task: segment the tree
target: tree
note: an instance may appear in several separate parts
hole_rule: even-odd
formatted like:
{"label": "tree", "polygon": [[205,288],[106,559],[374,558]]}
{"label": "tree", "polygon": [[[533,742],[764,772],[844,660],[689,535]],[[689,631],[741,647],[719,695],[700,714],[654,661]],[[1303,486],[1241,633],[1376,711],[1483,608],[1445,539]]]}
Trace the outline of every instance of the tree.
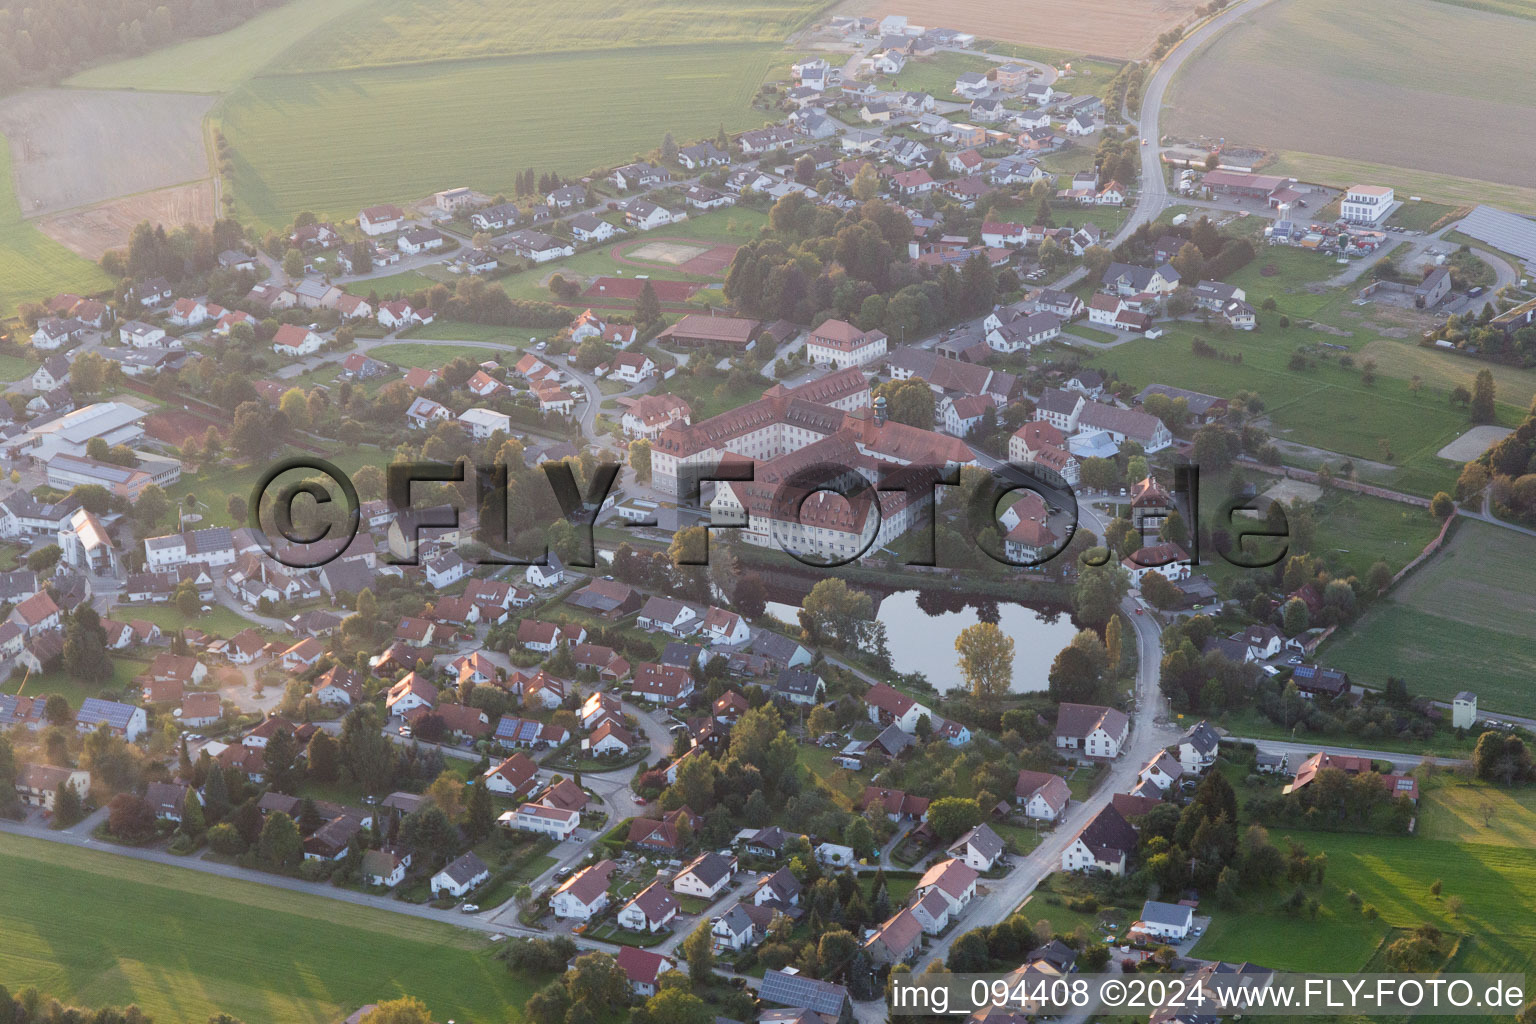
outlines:
{"label": "tree", "polygon": [[408,815],[400,823],[400,841],[431,863],[443,863],[458,844],[458,833],[443,810],[434,804],[428,804]]}
{"label": "tree", "polygon": [[282,812],[275,811],[268,814],[260,835],[259,854],[268,864],[276,868],[288,867],[298,863],[303,858],[303,845],[298,828],[291,817]]}
{"label": "tree", "polygon": [[157,484],[149,484],[141,492],[133,507],[133,517],[145,527],[154,527],[164,518],[170,508],[170,503],[162,489]]}
{"label": "tree", "polygon": [[682,954],[688,964],[691,981],[696,987],[707,987],[712,979],[715,960],[713,949],[713,939],[708,921],[697,927],[682,943]]}
{"label": "tree", "polygon": [[1479,371],[1475,379],[1469,410],[1469,418],[1476,423],[1491,423],[1496,418],[1495,407],[1496,385],[1491,371],[1485,368]]}
{"label": "tree", "polygon": [[995,623],[979,622],[968,627],[957,636],[954,646],[959,655],[958,666],[968,688],[977,699],[993,705],[1010,690],[1012,681],[1015,640],[1004,633]]}
{"label": "tree", "polygon": [[317,782],[326,783],[333,782],[337,777],[339,765],[339,749],[336,741],[325,730],[317,730],[307,747],[306,754],[306,770],[309,777]]}
{"label": "tree", "polygon": [[861,202],[865,202],[874,199],[880,192],[880,182],[878,174],[872,164],[866,162],[857,173],[851,184],[850,189],[853,197]]}
{"label": "tree", "polygon": [[1175,608],[1184,596],[1161,572],[1151,571],[1143,576],[1140,587],[1141,596],[1158,611],[1167,611]]}
{"label": "tree", "polygon": [[371,1011],[362,1017],[360,1024],[432,1024],[432,1019],[425,1004],[412,997],[403,997],[398,999],[381,1002]]}
{"label": "tree", "polygon": [[45,701],[44,710],[44,716],[49,723],[56,726],[66,726],[74,721],[74,714],[66,698],[57,693],[48,695]]}
{"label": "tree", "polygon": [[1103,626],[1116,611],[1121,601],[1129,589],[1129,574],[1111,557],[1102,565],[1085,567],[1080,573],[1073,590],[1073,606],[1075,616],[1079,622],[1091,626]]}
{"label": "tree", "polygon": [[181,814],[180,830],[185,834],[195,839],[201,837],[206,830],[206,822],[203,812],[202,806],[195,789],[189,788],[183,802]]}
{"label": "tree", "polygon": [[111,800],[109,806],[108,829],[116,837],[126,842],[134,844],[146,841],[154,835],[156,826],[156,813],[143,798],[131,793],[120,793]]}
{"label": "tree", "polygon": [[106,648],[106,633],[94,608],[87,602],[79,605],[66,621],[63,660],[64,670],[73,677],[89,682],[101,683],[113,676],[113,666]]}
{"label": "tree", "polygon": [[644,484],[650,482],[652,473],[652,446],[649,440],[641,438],[631,442],[628,451],[628,458],[637,483]]}
{"label": "tree", "polygon": [[885,398],[887,419],[926,430],[932,430],[934,425],[935,409],[934,393],[926,381],[916,376],[903,380],[890,380],[877,385],[873,393],[875,398]]}
{"label": "tree", "polygon": [[662,315],[657,295],[651,282],[647,279],[636,302],[635,313],[637,321],[643,324],[653,324],[660,320]]}
{"label": "tree", "polygon": [[1456,510],[1455,504],[1451,496],[1443,491],[1435,493],[1430,506],[1430,513],[1435,519],[1443,521],[1455,514]]}
{"label": "tree", "polygon": [[862,857],[870,855],[875,848],[875,837],[873,829],[867,820],[861,817],[851,817],[843,833],[843,840],[845,844],[854,850],[855,856]]}
{"label": "tree", "polygon": [[1205,262],[1200,250],[1194,243],[1185,243],[1179,250],[1171,262],[1183,281],[1198,282]]}
{"label": "tree", "polygon": [[819,580],[802,601],[801,625],[813,643],[820,643],[821,637],[843,645],[856,643],[864,633],[867,622],[873,618],[873,600],[867,593],[851,589],[844,580],[835,577]]}
{"label": "tree", "polygon": [[56,566],[62,557],[62,550],[58,544],[51,543],[29,553],[26,559],[27,568],[38,574],[46,574]]}
{"label": "tree", "polygon": [[294,428],[302,430],[309,426],[308,402],[302,389],[296,387],[288,389],[282,396],[279,405],[280,410]]}
{"label": "tree", "polygon": [[1282,612],[1282,627],[1288,636],[1294,636],[1308,629],[1310,625],[1310,614],[1306,603],[1298,598],[1292,598],[1285,605]]}
{"label": "tree", "polygon": [[291,795],[297,788],[301,776],[297,768],[298,745],[291,731],[280,727],[269,739],[263,753],[266,780],[275,791]]}
{"label": "tree", "polygon": [[54,804],[54,827],[64,828],[77,823],[84,817],[83,798],[72,783],[66,781],[59,788],[56,794]]}
{"label": "tree", "polygon": [[1123,653],[1122,620],[1120,616],[1114,615],[1108,621],[1105,627],[1104,643],[1107,657],[1106,670],[1111,677],[1117,673]]}
{"label": "tree", "polygon": [[1113,259],[1113,253],[1108,249],[1100,245],[1091,245],[1084,250],[1083,263],[1089,274],[1091,280],[1100,280]]}
{"label": "tree", "polygon": [[959,797],[944,797],[932,801],[929,806],[928,824],[941,841],[949,844],[970,829],[981,823],[982,817],[981,809],[974,799]]}
{"label": "tree", "polygon": [[680,988],[665,987],[645,1002],[642,1013],[632,1013],[631,1018],[638,1024],[710,1024],[715,1012],[699,997]]}
{"label": "tree", "polygon": [[495,813],[490,794],[482,779],[469,785],[469,793],[466,805],[465,832],[472,841],[478,841],[490,835],[495,825]]}
{"label": "tree", "polygon": [[298,249],[290,247],[284,255],[282,261],[283,272],[290,280],[302,277],[305,271],[306,263],[303,252]]}

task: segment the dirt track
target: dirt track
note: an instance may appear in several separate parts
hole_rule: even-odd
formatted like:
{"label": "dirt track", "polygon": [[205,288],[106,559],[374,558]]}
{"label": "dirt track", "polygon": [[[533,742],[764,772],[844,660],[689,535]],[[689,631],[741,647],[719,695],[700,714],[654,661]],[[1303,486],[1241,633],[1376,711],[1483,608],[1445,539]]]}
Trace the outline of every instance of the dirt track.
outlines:
{"label": "dirt track", "polygon": [[216,97],[203,95],[62,89],[42,89],[19,94],[0,102],[0,130],[10,143],[15,190],[25,218],[66,210],[206,178],[210,173],[201,122]]}
{"label": "dirt track", "polygon": [[1181,23],[1187,23],[1199,0],[1008,0],[1004,4],[994,0],[848,0],[834,9],[836,14],[867,15],[879,18],[889,14],[905,15],[915,24],[973,33],[980,39],[993,39],[1092,55],[1138,58],[1147,55],[1159,34]]}

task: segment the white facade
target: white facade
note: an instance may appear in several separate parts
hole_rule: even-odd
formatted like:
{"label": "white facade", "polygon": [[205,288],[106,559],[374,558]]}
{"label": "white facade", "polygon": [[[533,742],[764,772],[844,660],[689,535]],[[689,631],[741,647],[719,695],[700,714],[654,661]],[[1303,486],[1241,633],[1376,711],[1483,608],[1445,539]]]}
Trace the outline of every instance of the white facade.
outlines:
{"label": "white facade", "polygon": [[1341,199],[1340,219],[1353,224],[1374,224],[1384,218],[1394,205],[1394,191],[1391,187],[1366,185],[1354,185],[1349,188]]}

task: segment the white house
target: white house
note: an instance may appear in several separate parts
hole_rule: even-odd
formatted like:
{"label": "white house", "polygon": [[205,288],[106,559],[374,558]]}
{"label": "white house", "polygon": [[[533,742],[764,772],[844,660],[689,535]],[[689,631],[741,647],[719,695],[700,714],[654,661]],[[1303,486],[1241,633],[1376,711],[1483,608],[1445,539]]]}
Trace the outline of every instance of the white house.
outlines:
{"label": "white house", "polygon": [[365,208],[360,212],[358,220],[360,229],[369,236],[378,236],[392,233],[400,229],[404,216],[403,211],[397,206],[385,204]]}
{"label": "white house", "polygon": [[1053,822],[1058,821],[1070,802],[1070,790],[1064,778],[1051,773],[1033,771],[1025,769],[1019,772],[1015,789],[1015,803],[1023,806],[1026,816],[1032,819]]}
{"label": "white house", "polygon": [[984,822],[972,828],[948,848],[948,853],[975,871],[984,872],[992,869],[1004,855],[1004,843],[1001,837]]}
{"label": "white house", "polygon": [[498,431],[511,435],[511,420],[507,414],[484,408],[472,408],[467,410],[457,418],[473,439],[480,440],[488,439]]}
{"label": "white house", "polygon": [[1469,729],[1475,726],[1477,719],[1477,695],[1471,691],[1459,691],[1454,699],[1452,708],[1453,714],[1453,728]]}
{"label": "white house", "polygon": [[1179,942],[1187,937],[1193,925],[1193,909],[1185,905],[1150,901],[1145,902],[1139,921],[1133,925],[1133,929],[1168,941]]}
{"label": "white house", "polygon": [[1349,187],[1341,200],[1340,211],[1340,219],[1352,224],[1369,225],[1377,224],[1394,206],[1394,190],[1390,187],[1357,184]]}
{"label": "white house", "polygon": [[456,898],[461,897],[474,888],[488,880],[490,876],[489,868],[472,852],[468,852],[451,862],[431,878],[430,885],[434,897],[444,893]]}
{"label": "white house", "polygon": [[1062,852],[1062,870],[1074,872],[1095,870],[1114,875],[1123,875],[1131,855],[1136,849],[1139,842],[1137,832],[1112,805],[1107,805],[1083,829]]}
{"label": "white house", "polygon": [[654,882],[638,894],[617,913],[617,922],[623,927],[633,931],[658,932],[666,927],[679,912],[679,904],[675,896],[660,882]]}
{"label": "white house", "polygon": [[1111,758],[1117,757],[1128,735],[1129,719],[1125,713],[1115,708],[1062,702],[1058,709],[1058,718],[1054,732],[1056,749],[1080,752],[1090,757]]}
{"label": "white house", "polygon": [[888,340],[885,334],[877,330],[863,331],[844,321],[829,319],[812,331],[805,344],[806,357],[811,363],[845,369],[851,366],[862,366],[884,356],[887,351]]}
{"label": "white house", "polygon": [[580,812],[534,803],[525,803],[514,812],[504,812],[498,820],[507,828],[549,836],[557,841],[562,841],[570,837],[580,824]]}
{"label": "white house", "polygon": [[1184,733],[1178,744],[1178,760],[1186,774],[1198,774],[1213,765],[1219,752],[1219,737],[1207,721],[1202,720]]}
{"label": "white house", "polygon": [[618,234],[618,230],[613,224],[587,212],[571,218],[569,222],[573,238],[581,242],[599,242],[608,240]]}
{"label": "white house", "polygon": [[318,351],[322,347],[323,341],[317,333],[300,325],[285,324],[279,327],[272,341],[272,349],[276,354],[290,358],[306,356]]}
{"label": "white house", "polygon": [[602,911],[609,903],[608,886],[610,877],[617,869],[617,863],[604,859],[579,871],[562,883],[550,900],[550,909],[557,918],[586,921]]}
{"label": "white house", "polygon": [[618,353],[612,360],[610,376],[627,383],[640,383],[656,374],[656,366],[649,356],[642,352],[627,351]]}
{"label": "white house", "polygon": [[1178,760],[1165,750],[1157,752],[1138,773],[1138,779],[1141,783],[1154,785],[1160,790],[1165,792],[1176,783],[1183,773],[1182,767]]}
{"label": "white house", "polygon": [[418,228],[402,235],[397,242],[398,249],[404,253],[414,255],[440,248],[446,244],[446,238],[440,232],[433,228]]}
{"label": "white house", "polygon": [[531,585],[541,589],[545,589],[559,585],[563,582],[565,573],[563,563],[552,549],[547,555],[547,565],[530,564],[525,571],[525,580]]}
{"label": "white house", "polygon": [[409,326],[415,322],[415,314],[410,304],[403,300],[381,302],[377,315],[377,320],[380,326],[393,330]]}
{"label": "white house", "polygon": [[711,851],[700,855],[679,871],[672,881],[672,888],[677,892],[703,899],[712,899],[728,886],[736,870],[736,861],[734,857]]}

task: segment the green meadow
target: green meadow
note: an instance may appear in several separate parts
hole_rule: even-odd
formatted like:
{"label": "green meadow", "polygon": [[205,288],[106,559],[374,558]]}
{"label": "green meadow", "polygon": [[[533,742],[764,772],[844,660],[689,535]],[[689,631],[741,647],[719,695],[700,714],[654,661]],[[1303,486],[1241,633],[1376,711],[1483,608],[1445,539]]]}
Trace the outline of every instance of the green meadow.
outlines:
{"label": "green meadow", "polygon": [[448,925],[305,894],[38,840],[0,834],[0,975],[13,992],[30,985],[65,1002],[93,1006],[137,1004],[158,1022],[193,1022],[222,1011],[242,1020],[332,1024],[364,1004],[409,994],[424,1000],[436,1020],[515,1021],[536,984],[512,974],[489,954],[484,937]]}
{"label": "green meadow", "polygon": [[11,151],[7,140],[0,135],[0,313],[10,315],[23,302],[40,301],[63,291],[87,293],[109,288],[112,282],[96,264],[77,255],[45,235],[33,224],[23,220],[12,183]]}

